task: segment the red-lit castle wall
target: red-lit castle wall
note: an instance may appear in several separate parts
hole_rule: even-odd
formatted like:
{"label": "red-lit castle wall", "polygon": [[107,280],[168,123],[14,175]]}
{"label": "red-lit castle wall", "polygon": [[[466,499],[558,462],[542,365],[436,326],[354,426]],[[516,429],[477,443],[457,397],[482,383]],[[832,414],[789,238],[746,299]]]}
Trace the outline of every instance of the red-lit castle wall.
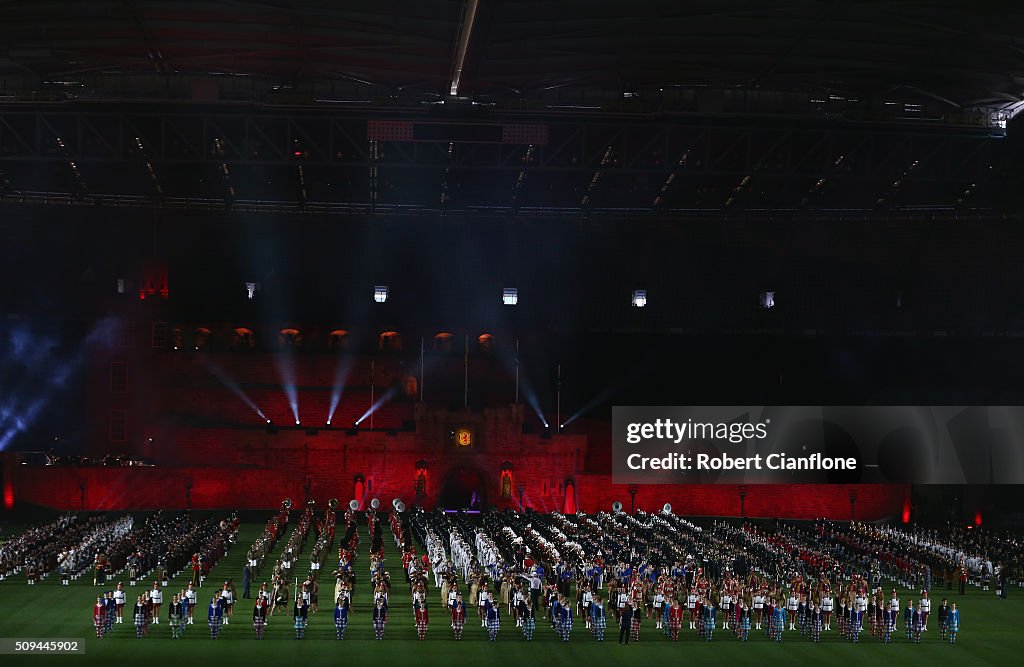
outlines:
{"label": "red-lit castle wall", "polygon": [[[297,427],[281,382],[282,354],[247,350],[215,353],[194,350],[193,340],[168,327],[165,345],[153,350],[149,322],[92,359],[88,403],[93,422],[88,425],[94,454],[129,453],[155,465],[139,467],[53,467],[17,465],[9,454],[4,459],[4,501],[66,509],[115,510],[154,508],[275,508],[283,498],[369,502],[375,496],[387,506],[396,496],[411,505],[466,507],[474,490],[488,506],[519,507],[520,492],[524,505],[543,511],[608,510],[616,499],[630,508],[630,487],[612,484],[605,452],[588,452],[588,436],[573,434],[548,437],[523,432],[523,405],[508,405],[476,411],[452,411],[417,403],[418,393],[409,380],[419,366],[398,356],[350,357],[347,383],[330,428],[324,428],[337,370],[345,356],[290,352],[302,425]],[[837,485],[746,486],[746,516],[811,519],[850,517],[849,487]],[[679,515],[740,515],[739,487],[730,485],[642,485],[636,488],[636,507],[655,511],[668,501]],[[909,488],[902,485],[859,485],[855,516],[863,521],[900,515]],[[373,415],[373,432],[368,418],[354,435],[347,430],[381,394],[394,386],[396,395]],[[274,424],[273,429],[210,369],[237,384]],[[488,388],[488,362],[475,362],[471,386]],[[471,444],[460,447],[453,436],[460,428],[469,431]],[[111,364],[126,364],[123,383]]]}

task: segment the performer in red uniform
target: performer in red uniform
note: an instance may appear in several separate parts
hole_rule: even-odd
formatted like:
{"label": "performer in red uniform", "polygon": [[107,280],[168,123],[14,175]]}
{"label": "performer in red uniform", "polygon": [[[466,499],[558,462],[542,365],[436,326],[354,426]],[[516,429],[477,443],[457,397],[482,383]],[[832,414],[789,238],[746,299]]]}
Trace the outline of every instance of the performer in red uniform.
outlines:
{"label": "performer in red uniform", "polygon": [[458,592],[454,602],[451,606],[452,626],[454,631],[455,639],[459,642],[462,638],[462,634],[466,619],[466,611],[461,592]]}
{"label": "performer in red uniform", "polygon": [[428,625],[428,614],[427,603],[425,599],[421,600],[417,599],[414,603],[414,610],[415,622],[419,639],[424,641]]}
{"label": "performer in red uniform", "polygon": [[672,599],[669,614],[669,628],[673,642],[677,642],[679,638],[679,634],[683,620],[683,609],[679,604],[678,599]]}
{"label": "performer in red uniform", "polygon": [[104,633],[103,633],[106,614],[106,606],[101,597],[98,597],[93,612],[93,619],[97,638],[102,638]]}

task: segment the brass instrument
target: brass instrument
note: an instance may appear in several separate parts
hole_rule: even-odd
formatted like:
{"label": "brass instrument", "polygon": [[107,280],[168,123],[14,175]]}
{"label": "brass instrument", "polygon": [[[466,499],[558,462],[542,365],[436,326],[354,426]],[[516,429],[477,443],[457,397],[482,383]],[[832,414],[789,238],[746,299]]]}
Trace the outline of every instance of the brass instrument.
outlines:
{"label": "brass instrument", "polygon": [[331,498],[328,502],[328,506],[331,510],[335,510],[338,508],[339,502],[337,498]]}
{"label": "brass instrument", "polygon": [[282,509],[288,510],[292,507],[293,503],[290,497],[286,497],[281,503]]}

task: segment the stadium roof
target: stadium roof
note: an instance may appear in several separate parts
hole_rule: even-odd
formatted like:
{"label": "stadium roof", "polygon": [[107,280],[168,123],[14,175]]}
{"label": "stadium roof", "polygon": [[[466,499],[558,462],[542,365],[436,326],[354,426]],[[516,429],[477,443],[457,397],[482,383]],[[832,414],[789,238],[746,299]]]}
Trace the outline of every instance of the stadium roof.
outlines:
{"label": "stadium roof", "polygon": [[756,0],[607,2],[595,0],[366,0],[158,1],[0,0],[0,199],[11,196],[27,201],[236,208],[289,205],[301,210],[527,213],[579,215],[724,210],[834,210],[932,206],[1005,210],[1019,191],[1011,119],[1024,105],[1024,38],[1024,5],[800,0],[770,6]]}
{"label": "stadium roof", "polygon": [[761,111],[788,106],[780,94],[808,95],[815,100],[923,100],[949,110],[1004,107],[1020,102],[1024,89],[1024,4],[998,3],[791,0],[782,4],[735,0],[598,2],[594,0],[399,0],[385,3],[378,0],[228,0],[199,2],[39,0],[0,0],[0,81],[8,94],[43,91],[80,98],[158,96],[184,84],[194,92],[198,81],[215,81],[218,98],[261,98],[278,93],[420,99],[448,94],[462,62],[458,94],[501,102],[638,100],[661,105],[715,109],[733,103],[720,96],[745,91],[744,109]]}

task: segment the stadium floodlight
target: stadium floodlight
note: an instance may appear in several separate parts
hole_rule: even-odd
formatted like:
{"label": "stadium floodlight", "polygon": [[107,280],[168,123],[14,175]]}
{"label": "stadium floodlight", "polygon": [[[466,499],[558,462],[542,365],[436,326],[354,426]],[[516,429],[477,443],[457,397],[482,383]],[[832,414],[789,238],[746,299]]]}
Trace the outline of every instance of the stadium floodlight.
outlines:
{"label": "stadium floodlight", "polygon": [[504,305],[511,306],[517,305],[518,301],[518,290],[514,287],[507,287],[503,289],[502,300]]}
{"label": "stadium floodlight", "polygon": [[760,295],[760,307],[767,310],[775,307],[775,291],[762,291]]}
{"label": "stadium floodlight", "polygon": [[389,290],[388,286],[384,285],[377,285],[374,289],[374,298],[375,302],[380,303],[385,303],[387,300],[389,294]]}
{"label": "stadium floodlight", "polygon": [[632,306],[639,308],[645,307],[647,303],[647,291],[645,290],[638,289],[633,291],[632,302]]}

